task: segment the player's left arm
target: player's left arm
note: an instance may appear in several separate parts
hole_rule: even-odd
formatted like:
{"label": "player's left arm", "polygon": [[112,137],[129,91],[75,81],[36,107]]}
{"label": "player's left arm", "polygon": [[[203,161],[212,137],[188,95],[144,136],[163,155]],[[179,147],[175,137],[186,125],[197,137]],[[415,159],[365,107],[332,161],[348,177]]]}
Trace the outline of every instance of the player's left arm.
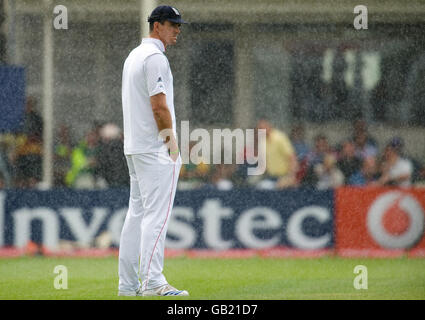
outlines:
{"label": "player's left arm", "polygon": [[166,95],[162,93],[159,93],[150,97],[151,104],[154,118],[156,122],[160,136],[167,145],[170,153],[171,158],[175,161],[178,156],[178,147],[177,142],[172,129],[172,118],[166,102]]}
{"label": "player's left arm", "polygon": [[171,158],[175,161],[177,159],[179,151],[176,138],[174,135],[172,124],[172,117],[167,104],[165,85],[164,80],[168,73],[168,60],[163,54],[154,54],[146,59],[144,67],[144,70],[146,78],[148,93],[149,93],[153,116],[157,125],[159,134],[162,140],[166,143],[170,153]]}

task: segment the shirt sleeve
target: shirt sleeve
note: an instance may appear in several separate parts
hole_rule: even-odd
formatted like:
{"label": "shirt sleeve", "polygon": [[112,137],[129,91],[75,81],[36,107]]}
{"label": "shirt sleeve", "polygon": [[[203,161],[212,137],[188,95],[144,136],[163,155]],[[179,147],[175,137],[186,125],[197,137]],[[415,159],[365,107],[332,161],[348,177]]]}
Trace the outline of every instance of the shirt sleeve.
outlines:
{"label": "shirt sleeve", "polygon": [[168,63],[167,59],[164,55],[160,54],[154,54],[150,56],[145,60],[145,72],[148,92],[149,96],[153,96],[159,93],[163,93],[166,94],[164,80],[168,73]]}

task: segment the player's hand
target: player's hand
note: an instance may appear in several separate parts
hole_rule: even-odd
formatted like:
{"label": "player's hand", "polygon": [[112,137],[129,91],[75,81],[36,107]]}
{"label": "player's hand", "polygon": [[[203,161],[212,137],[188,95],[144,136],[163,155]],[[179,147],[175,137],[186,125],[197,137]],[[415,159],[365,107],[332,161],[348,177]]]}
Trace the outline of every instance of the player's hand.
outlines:
{"label": "player's hand", "polygon": [[176,162],[179,156],[179,150],[177,149],[176,148],[173,152],[170,148],[169,152],[170,158],[174,161],[172,162]]}
{"label": "player's hand", "polygon": [[176,140],[173,133],[168,132],[167,136],[165,138],[164,142],[166,145],[168,149],[168,152],[170,157],[175,163],[179,156],[179,148]]}

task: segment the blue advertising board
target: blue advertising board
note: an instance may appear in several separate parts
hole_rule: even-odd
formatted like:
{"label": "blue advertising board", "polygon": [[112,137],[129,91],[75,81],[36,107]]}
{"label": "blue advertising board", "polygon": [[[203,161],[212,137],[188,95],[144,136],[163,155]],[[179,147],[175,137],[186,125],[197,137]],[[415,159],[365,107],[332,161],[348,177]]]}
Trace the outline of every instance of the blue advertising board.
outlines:
{"label": "blue advertising board", "polygon": [[0,115],[1,113],[0,122],[0,132],[15,132],[19,130],[23,122],[25,99],[25,71],[23,67],[11,66],[0,66]]}
{"label": "blue advertising board", "polygon": [[[256,249],[280,246],[301,249],[319,249],[332,248],[334,244],[334,192],[305,189],[278,191],[262,191],[250,189],[237,189],[229,191],[207,189],[177,192],[167,234],[166,247],[177,249],[192,249],[196,248],[215,249],[251,248]],[[0,246],[9,246],[24,247],[29,240],[41,241],[46,247],[57,248],[61,241],[72,241],[85,246],[92,246],[96,237],[105,232],[110,236],[112,246],[118,246],[121,230],[128,207],[129,189],[110,189],[102,191],[81,191],[65,190],[38,191],[10,190],[0,192]]]}

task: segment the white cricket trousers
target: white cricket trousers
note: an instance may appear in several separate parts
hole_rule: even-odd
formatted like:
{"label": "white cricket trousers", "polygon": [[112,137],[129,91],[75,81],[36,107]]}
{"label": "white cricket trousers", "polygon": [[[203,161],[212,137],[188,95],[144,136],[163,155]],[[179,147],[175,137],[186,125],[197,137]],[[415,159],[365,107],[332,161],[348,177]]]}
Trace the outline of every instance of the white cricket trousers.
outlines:
{"label": "white cricket trousers", "polygon": [[[163,271],[165,239],[168,225],[173,205],[181,163],[180,155],[175,163],[166,152],[131,155],[126,155],[130,178],[130,190],[129,205],[121,234],[119,252],[119,291],[135,291],[141,287],[142,290],[151,289],[167,284]],[[139,278],[143,281],[140,284]]]}

